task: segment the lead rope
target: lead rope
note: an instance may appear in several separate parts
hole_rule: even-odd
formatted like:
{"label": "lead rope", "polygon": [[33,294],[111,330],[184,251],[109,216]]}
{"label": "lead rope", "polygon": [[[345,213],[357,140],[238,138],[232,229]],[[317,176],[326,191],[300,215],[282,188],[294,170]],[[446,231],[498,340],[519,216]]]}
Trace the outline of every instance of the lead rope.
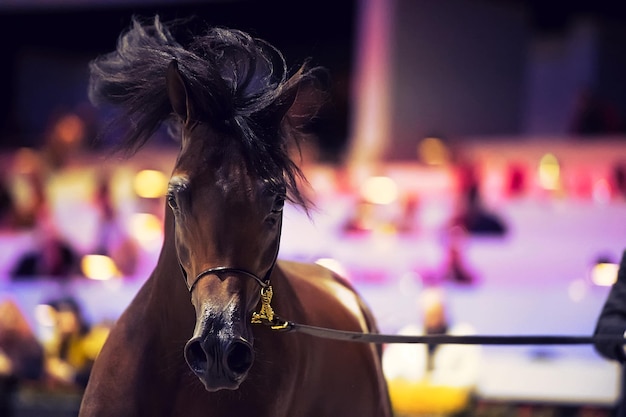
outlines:
{"label": "lead rope", "polygon": [[277,332],[299,332],[320,338],[344,341],[380,344],[398,343],[411,344],[454,344],[477,345],[576,345],[601,343],[613,343],[625,345],[626,339],[622,336],[603,335],[587,336],[555,335],[493,335],[489,336],[483,335],[398,335],[356,332],[340,330],[302,324],[284,320],[276,316],[271,305],[273,289],[267,280],[268,285],[261,288],[261,307],[259,311],[252,314],[251,324],[264,324]]}
{"label": "lead rope", "polygon": [[343,341],[380,344],[400,343],[409,344],[452,344],[475,345],[577,345],[601,343],[612,343],[626,345],[626,339],[622,336],[603,335],[587,336],[555,335],[398,335],[371,333],[354,332],[307,325],[281,320],[276,317],[273,323],[263,323],[275,330],[302,333],[321,338]]}
{"label": "lead rope", "polygon": [[626,345],[626,339],[622,336],[599,335],[591,336],[547,335],[423,335],[397,335],[346,331],[302,324],[282,319],[276,315],[271,303],[273,296],[273,289],[270,283],[270,277],[278,257],[282,227],[282,215],[281,215],[275,255],[271,266],[263,279],[247,271],[239,269],[226,267],[212,268],[199,274],[190,288],[190,292],[198,279],[209,273],[229,270],[238,272],[251,277],[260,285],[260,308],[258,312],[252,312],[251,323],[264,325],[275,331],[282,332],[298,332],[320,338],[344,341],[380,344],[398,343],[413,344],[453,344],[476,345],[575,345],[592,344],[602,342]]}

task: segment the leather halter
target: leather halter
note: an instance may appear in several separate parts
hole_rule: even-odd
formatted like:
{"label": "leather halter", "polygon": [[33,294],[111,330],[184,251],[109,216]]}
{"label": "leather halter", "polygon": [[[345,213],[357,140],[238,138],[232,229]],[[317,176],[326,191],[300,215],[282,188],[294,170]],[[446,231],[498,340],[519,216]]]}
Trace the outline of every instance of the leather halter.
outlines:
{"label": "leather halter", "polygon": [[275,261],[274,262],[263,280],[255,274],[246,270],[238,268],[223,266],[209,268],[199,273],[195,278],[191,285],[188,284],[185,272],[183,268],[184,279],[190,293],[192,292],[197,282],[204,277],[208,275],[217,275],[221,279],[220,275],[227,273],[233,273],[243,275],[253,279],[263,288],[267,288],[269,285],[269,277],[273,268]]}

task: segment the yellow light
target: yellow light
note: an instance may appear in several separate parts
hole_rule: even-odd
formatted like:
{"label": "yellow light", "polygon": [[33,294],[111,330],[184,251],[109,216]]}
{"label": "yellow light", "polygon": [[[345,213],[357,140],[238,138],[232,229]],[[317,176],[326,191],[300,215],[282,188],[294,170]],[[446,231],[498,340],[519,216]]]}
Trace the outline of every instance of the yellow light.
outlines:
{"label": "yellow light", "polygon": [[619,265],[614,263],[598,263],[592,268],[591,273],[591,279],[594,284],[600,286],[611,286],[616,282],[618,273]]}
{"label": "yellow light", "polygon": [[391,178],[382,176],[368,178],[363,184],[361,188],[361,194],[365,201],[370,203],[383,205],[393,203],[398,197],[398,189],[396,183]]}
{"label": "yellow light", "polygon": [[105,281],[117,276],[121,275],[114,262],[110,257],[103,255],[90,254],[82,257],[81,264],[81,269],[84,275],[89,279]]}
{"label": "yellow light", "polygon": [[144,248],[149,249],[153,247],[160,246],[162,244],[163,236],[163,228],[161,222],[157,216],[149,213],[134,213],[130,220],[130,229],[131,235],[135,237],[140,245]]}
{"label": "yellow light", "polygon": [[543,156],[540,161],[539,166],[538,173],[540,185],[545,189],[550,190],[556,190],[559,188],[560,180],[560,166],[558,161],[554,155],[549,153]]}
{"label": "yellow light", "polygon": [[418,144],[418,156],[423,162],[429,165],[442,165],[449,161],[449,153],[447,148],[441,139],[434,137],[427,137]]}
{"label": "yellow light", "polygon": [[134,192],[140,197],[145,198],[158,198],[163,196],[167,193],[168,179],[162,172],[155,170],[142,170],[136,174],[133,183]]}

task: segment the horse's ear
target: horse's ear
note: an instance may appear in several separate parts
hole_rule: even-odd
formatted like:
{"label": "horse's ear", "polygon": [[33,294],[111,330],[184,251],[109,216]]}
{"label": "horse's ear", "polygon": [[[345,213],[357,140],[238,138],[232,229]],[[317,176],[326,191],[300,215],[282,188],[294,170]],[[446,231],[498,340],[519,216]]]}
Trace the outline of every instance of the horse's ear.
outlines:
{"label": "horse's ear", "polygon": [[167,69],[166,78],[167,92],[172,107],[175,113],[185,122],[191,119],[193,109],[190,103],[186,82],[178,67],[178,64],[176,60],[172,60]]}

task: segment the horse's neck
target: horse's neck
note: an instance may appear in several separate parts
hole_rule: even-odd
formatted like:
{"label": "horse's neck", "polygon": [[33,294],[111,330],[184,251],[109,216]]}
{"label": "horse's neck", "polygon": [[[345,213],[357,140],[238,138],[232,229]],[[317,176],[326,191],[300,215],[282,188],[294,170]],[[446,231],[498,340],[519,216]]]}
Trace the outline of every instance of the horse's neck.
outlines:
{"label": "horse's neck", "polygon": [[173,216],[169,210],[165,214],[164,237],[164,241],[157,264],[149,280],[148,284],[151,288],[150,300],[154,307],[167,314],[168,321],[172,321],[173,325],[178,326],[183,323],[191,322],[193,324],[195,317],[189,300],[190,296],[181,271],[176,253]]}

